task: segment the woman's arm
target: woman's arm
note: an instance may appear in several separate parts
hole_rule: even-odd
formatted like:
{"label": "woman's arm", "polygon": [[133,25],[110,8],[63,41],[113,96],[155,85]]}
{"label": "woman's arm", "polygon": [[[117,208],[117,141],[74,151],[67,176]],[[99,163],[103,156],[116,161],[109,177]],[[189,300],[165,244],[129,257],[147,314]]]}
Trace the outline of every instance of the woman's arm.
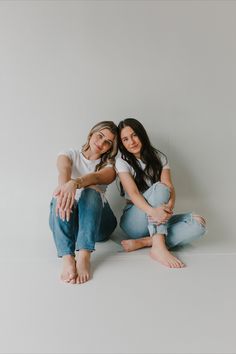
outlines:
{"label": "woman's arm", "polygon": [[61,185],[66,183],[67,182],[71,179],[72,167],[72,163],[70,159],[66,156],[64,155],[60,155],[57,160],[57,168],[59,173],[58,178],[58,185],[61,186]]}
{"label": "woman's arm", "polygon": [[166,205],[172,210],[174,208],[175,202],[175,190],[172,182],[171,177],[170,169],[163,169],[161,174],[160,181],[169,187],[170,191],[170,197],[169,201]]}
{"label": "woman's arm", "polygon": [[64,155],[60,155],[57,159],[57,168],[59,173],[58,176],[58,186],[54,192],[54,197],[58,198],[57,199],[56,210],[56,215],[59,215],[62,220],[65,220],[65,216],[69,222],[70,212],[74,201],[75,193],[76,189],[72,188],[66,184],[70,181],[71,177],[72,169],[72,163],[70,159],[66,156]]}
{"label": "woman's arm", "polygon": [[163,206],[162,206],[155,208],[149,205],[143,196],[139,191],[135,182],[132,176],[127,172],[119,172],[119,177],[124,189],[130,197],[134,205],[143,211],[148,215],[158,222],[162,222],[166,219],[169,214],[169,213],[164,210]]}
{"label": "woman's arm", "polygon": [[54,194],[57,198],[57,207],[56,211],[65,219],[65,212],[68,221],[70,216],[70,211],[73,205],[76,191],[77,188],[83,188],[92,185],[105,184],[109,184],[115,180],[116,173],[113,167],[102,168],[102,170],[90,173],[76,179],[71,179],[71,174],[72,164],[70,167],[70,159],[64,156],[61,156],[66,158],[58,160],[59,180],[59,186]]}
{"label": "woman's arm", "polygon": [[83,188],[92,185],[108,184],[112,183],[115,179],[116,175],[116,173],[113,167],[106,167],[98,171],[89,173],[83,176],[71,181],[75,184],[77,188]]}

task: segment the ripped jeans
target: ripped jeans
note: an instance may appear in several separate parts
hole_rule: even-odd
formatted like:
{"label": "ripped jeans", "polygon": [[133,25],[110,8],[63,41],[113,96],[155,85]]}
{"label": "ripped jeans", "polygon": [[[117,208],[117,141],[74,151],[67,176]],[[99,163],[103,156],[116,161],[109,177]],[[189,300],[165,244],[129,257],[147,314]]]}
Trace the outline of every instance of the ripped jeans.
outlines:
{"label": "ripped jeans", "polygon": [[53,198],[50,205],[50,209],[49,224],[52,231],[59,258],[65,255],[74,255],[76,250],[84,249],[92,251],[95,249],[95,242],[107,241],[117,225],[117,221],[107,201],[103,201],[101,194],[94,189],[90,188],[86,188],[82,192],[78,201],[75,201],[69,221],[63,221],[60,217],[56,215],[55,209],[57,200]]}
{"label": "ripped jeans", "polygon": [[[168,248],[172,248],[176,246],[181,246],[201,237],[206,233],[205,222],[199,222],[199,216],[195,216],[191,213],[177,214],[172,216],[166,224],[156,225],[155,223],[149,222],[147,214],[132,204],[128,204],[124,209],[120,221],[120,226],[125,233],[130,237],[128,238],[137,239],[147,236],[152,236],[155,234],[164,234],[166,237],[166,245]],[[157,182],[142,194],[149,204],[153,207],[158,207],[169,202],[170,194],[169,188],[161,182]]]}

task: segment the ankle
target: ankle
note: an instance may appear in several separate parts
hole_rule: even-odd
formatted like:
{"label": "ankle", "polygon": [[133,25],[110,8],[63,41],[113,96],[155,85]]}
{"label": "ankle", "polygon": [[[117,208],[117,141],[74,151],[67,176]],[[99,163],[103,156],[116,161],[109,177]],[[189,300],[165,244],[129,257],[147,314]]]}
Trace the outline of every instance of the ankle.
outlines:
{"label": "ankle", "polygon": [[66,261],[74,260],[74,255],[67,254],[67,255],[62,256],[62,258],[65,262]]}
{"label": "ankle", "polygon": [[153,248],[154,248],[163,249],[161,250],[167,249],[165,242],[165,235],[159,234],[155,234],[152,238],[152,244]]}
{"label": "ankle", "polygon": [[89,259],[91,255],[91,251],[90,250],[82,249],[78,251],[77,256],[79,256],[79,258],[83,258],[81,257]]}

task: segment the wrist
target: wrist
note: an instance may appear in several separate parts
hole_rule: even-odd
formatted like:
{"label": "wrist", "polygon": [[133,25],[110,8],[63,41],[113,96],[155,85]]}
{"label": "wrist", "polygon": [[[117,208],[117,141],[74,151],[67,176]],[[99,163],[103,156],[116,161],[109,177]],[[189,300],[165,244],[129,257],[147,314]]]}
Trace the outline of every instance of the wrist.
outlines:
{"label": "wrist", "polygon": [[174,209],[174,203],[173,202],[169,202],[167,205],[170,209]]}
{"label": "wrist", "polygon": [[84,181],[83,177],[79,177],[79,178],[72,180],[75,184],[77,189],[79,189],[83,187],[83,183]]}
{"label": "wrist", "polygon": [[149,215],[153,217],[155,217],[155,209],[151,207],[149,207],[149,209],[147,211],[147,215]]}

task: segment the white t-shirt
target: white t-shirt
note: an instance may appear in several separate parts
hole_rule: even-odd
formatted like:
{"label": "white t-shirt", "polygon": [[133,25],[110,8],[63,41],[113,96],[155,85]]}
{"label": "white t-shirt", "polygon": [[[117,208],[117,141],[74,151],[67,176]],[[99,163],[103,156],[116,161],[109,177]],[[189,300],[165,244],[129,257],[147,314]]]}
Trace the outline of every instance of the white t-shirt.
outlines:
{"label": "white t-shirt", "polygon": [[[72,162],[72,171],[71,178],[73,179],[77,179],[77,178],[89,173],[94,172],[97,165],[101,160],[100,158],[96,160],[89,160],[85,157],[81,151],[81,149],[75,149],[71,148],[71,149],[64,151],[60,152],[57,156],[63,155],[67,156]],[[97,185],[97,188],[104,194],[107,188],[107,185],[103,184],[104,185]],[[75,199],[78,200],[80,196],[83,189],[83,188],[76,190],[76,194]],[[108,164],[104,167],[112,167],[112,164]]]}
{"label": "white t-shirt", "polygon": [[[121,156],[120,156],[116,158],[116,165],[115,163],[116,172],[119,173],[125,172],[130,173],[132,177],[135,177],[135,172],[133,168],[127,161],[123,160]],[[162,164],[163,169],[170,169],[170,167],[167,159],[164,155],[159,153],[160,160]],[[141,159],[137,159],[139,163],[142,170],[144,170],[146,165]],[[131,199],[129,195],[125,192],[125,198],[129,200]],[[146,180],[146,182],[149,187],[151,186],[151,182],[150,180]]]}

